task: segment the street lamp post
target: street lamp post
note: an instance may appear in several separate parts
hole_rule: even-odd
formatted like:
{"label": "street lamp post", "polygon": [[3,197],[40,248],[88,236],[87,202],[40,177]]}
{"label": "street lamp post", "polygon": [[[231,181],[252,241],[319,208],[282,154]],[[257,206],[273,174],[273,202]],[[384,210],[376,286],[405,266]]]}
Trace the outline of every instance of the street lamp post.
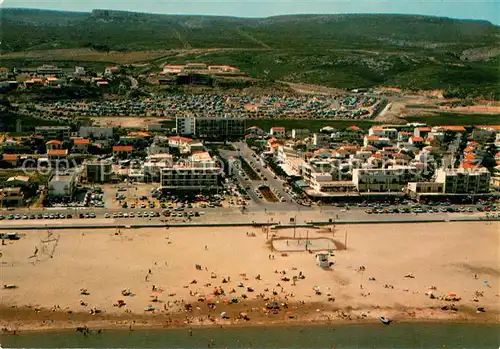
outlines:
{"label": "street lamp post", "polygon": [[297,214],[295,214],[294,219],[294,240],[296,237],[296,227],[297,223],[296,218],[297,220]]}

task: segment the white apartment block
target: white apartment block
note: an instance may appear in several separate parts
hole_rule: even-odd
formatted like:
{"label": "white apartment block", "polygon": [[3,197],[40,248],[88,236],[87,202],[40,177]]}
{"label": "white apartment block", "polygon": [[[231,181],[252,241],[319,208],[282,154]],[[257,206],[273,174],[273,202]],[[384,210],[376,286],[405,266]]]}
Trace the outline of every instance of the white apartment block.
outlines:
{"label": "white apartment block", "polygon": [[243,118],[221,117],[176,117],[176,131],[178,135],[194,135],[201,138],[212,138],[221,139],[237,137],[243,137],[245,133],[245,128],[246,120]]}
{"label": "white apartment block", "polygon": [[389,146],[393,145],[390,139],[386,137],[382,137],[373,135],[368,135],[364,137],[363,143],[365,147],[369,145],[375,146],[376,147]]}
{"label": "white apartment block", "polygon": [[286,134],[285,128],[283,127],[271,127],[270,131],[270,135],[271,135],[277,138],[284,138]]}
{"label": "white apartment block", "polygon": [[68,126],[39,126],[35,127],[35,133],[36,135],[44,137],[46,139],[52,139],[67,140],[70,138],[71,134],[71,128]]}
{"label": "white apartment block", "polygon": [[331,138],[330,137],[328,134],[320,133],[314,133],[312,142],[314,146],[319,147],[324,147],[328,146]]}
{"label": "white apartment block", "polygon": [[310,130],[308,129],[292,129],[292,138],[295,139],[303,139],[309,137],[310,134]]}
{"label": "white apartment block", "polygon": [[378,126],[374,126],[369,129],[368,135],[370,136],[374,136],[383,137],[391,139],[396,139],[398,135],[398,130],[394,128],[385,128]]}
{"label": "white apartment block", "polygon": [[77,172],[69,172],[64,174],[55,174],[50,181],[48,187],[48,193],[50,197],[71,198],[76,190],[77,178]]}
{"label": "white apartment block", "polygon": [[81,126],[79,130],[79,136],[83,138],[104,139],[109,139],[113,137],[113,128],[111,127],[106,127],[86,126]]}
{"label": "white apartment block", "polygon": [[163,168],[161,171],[161,186],[163,190],[213,190],[217,189],[220,172],[220,168],[216,167],[193,167],[173,166],[175,167]]}
{"label": "white apartment block", "polygon": [[415,181],[419,179],[420,175],[417,169],[411,166],[396,166],[391,168],[383,169],[376,168],[372,169],[365,168],[361,169],[354,169],[352,174],[353,182],[359,192],[390,192],[388,191],[399,192],[411,181]]}
{"label": "white apartment block", "polygon": [[191,135],[195,134],[195,117],[176,117],[176,131],[178,135]]}
{"label": "white apartment block", "polygon": [[479,168],[467,169],[463,168],[453,169],[445,169],[441,168],[436,171],[436,182],[443,183],[444,185],[444,193],[451,194],[463,194],[468,193],[472,194],[479,193],[489,193],[491,174],[486,168]]}

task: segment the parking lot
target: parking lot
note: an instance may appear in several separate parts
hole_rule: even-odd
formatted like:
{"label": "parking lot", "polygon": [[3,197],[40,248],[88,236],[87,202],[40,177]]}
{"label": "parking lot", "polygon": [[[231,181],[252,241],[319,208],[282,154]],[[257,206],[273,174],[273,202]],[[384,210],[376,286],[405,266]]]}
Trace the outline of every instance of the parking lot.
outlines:
{"label": "parking lot", "polygon": [[[296,210],[297,206],[285,189],[285,182],[272,172],[265,163],[263,159],[254,152],[244,143],[239,142],[232,144],[236,150],[221,149],[219,154],[227,160],[231,167],[230,172],[242,188],[244,188],[249,198],[258,206],[265,209],[274,210],[280,210],[287,209]],[[260,189],[268,186],[275,197],[276,195],[277,200],[267,200]]]}

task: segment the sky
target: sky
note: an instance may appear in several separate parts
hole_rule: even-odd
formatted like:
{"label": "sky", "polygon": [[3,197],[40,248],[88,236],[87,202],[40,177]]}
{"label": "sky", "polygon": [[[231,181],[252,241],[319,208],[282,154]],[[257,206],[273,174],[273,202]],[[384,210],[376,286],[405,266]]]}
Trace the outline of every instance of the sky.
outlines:
{"label": "sky", "polygon": [[83,11],[87,12],[93,9],[107,9],[170,14],[216,15],[246,17],[263,17],[290,14],[301,14],[372,13],[394,13],[431,15],[465,19],[481,19],[500,25],[500,0],[470,0],[466,1],[456,0],[357,0],[353,1],[339,0],[309,0],[305,1],[293,0],[258,1],[244,0],[221,0],[217,1],[201,0],[194,1],[190,0],[0,0],[3,7],[34,8],[73,11]]}

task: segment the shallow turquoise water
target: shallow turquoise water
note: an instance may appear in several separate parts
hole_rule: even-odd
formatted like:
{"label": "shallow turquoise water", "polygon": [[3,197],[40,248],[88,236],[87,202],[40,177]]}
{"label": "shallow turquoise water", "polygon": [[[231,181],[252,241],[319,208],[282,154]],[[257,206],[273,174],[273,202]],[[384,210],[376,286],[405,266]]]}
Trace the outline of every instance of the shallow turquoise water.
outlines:
{"label": "shallow turquoise water", "polygon": [[481,348],[500,348],[500,324],[446,324],[415,323],[411,324],[394,324],[387,326],[376,324],[360,325],[362,324],[328,326],[266,327],[237,328],[193,329],[191,335],[187,329],[174,330],[126,331],[104,331],[100,334],[91,334],[87,336],[74,332],[29,333],[16,336],[2,336],[1,341],[1,348],[209,348],[248,348],[330,348],[334,345],[335,349],[344,348]]}

